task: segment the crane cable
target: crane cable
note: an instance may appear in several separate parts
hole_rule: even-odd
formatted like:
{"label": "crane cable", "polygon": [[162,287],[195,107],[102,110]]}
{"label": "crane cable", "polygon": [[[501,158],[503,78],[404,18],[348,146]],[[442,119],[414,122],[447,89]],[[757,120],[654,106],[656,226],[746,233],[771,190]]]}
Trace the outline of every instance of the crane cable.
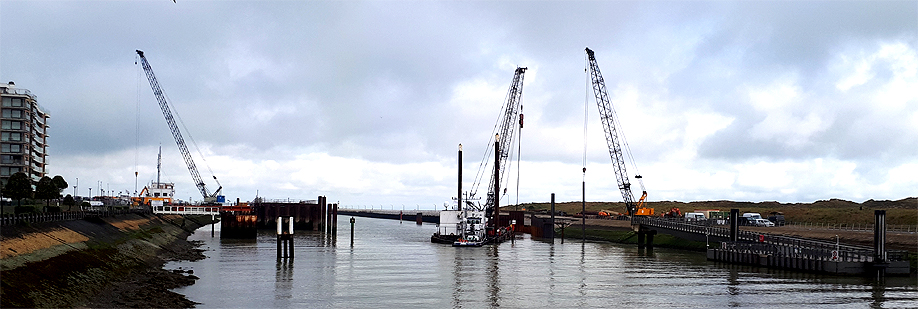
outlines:
{"label": "crane cable", "polygon": [[171,98],[170,99],[164,91],[162,95],[166,97],[166,102],[170,107],[173,112],[174,117],[178,119],[181,126],[185,133],[188,138],[204,164],[204,165],[208,170],[215,181],[217,181],[218,187],[220,186],[215,175],[213,171],[207,162],[205,157],[199,148],[196,142],[185,124],[178,111],[175,107]]}

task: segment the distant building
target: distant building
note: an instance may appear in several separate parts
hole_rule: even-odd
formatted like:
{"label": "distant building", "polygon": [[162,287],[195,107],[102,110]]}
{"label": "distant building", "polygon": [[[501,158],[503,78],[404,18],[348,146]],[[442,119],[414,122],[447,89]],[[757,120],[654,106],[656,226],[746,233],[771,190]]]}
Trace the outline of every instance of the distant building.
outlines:
{"label": "distant building", "polygon": [[18,172],[24,172],[35,182],[46,176],[48,155],[47,134],[49,113],[36,102],[36,96],[26,89],[15,88],[15,84],[12,81],[6,84],[0,84],[0,99],[2,103],[0,117],[2,121],[0,144],[0,183],[6,184],[10,176]]}

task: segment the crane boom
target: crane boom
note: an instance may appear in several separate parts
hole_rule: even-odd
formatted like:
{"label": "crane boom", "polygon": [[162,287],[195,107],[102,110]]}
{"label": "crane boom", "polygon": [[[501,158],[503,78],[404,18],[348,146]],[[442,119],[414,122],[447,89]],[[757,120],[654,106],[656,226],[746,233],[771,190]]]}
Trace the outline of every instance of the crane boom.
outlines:
{"label": "crane boom", "polygon": [[[615,125],[616,119],[616,115],[611,103],[605,84],[593,52],[590,48],[586,48],[586,53],[588,57],[589,67],[589,71],[592,82],[592,88],[595,96],[604,130],[607,143],[618,185],[627,208],[629,215],[652,215],[652,209],[644,209],[643,204],[647,194],[644,190],[638,205],[635,204],[628,175],[626,169],[623,151],[618,139],[623,139],[623,135],[617,132]],[[637,174],[636,178],[640,181],[641,176]]]}
{"label": "crane boom", "polygon": [[179,149],[183,157],[187,167],[198,189],[206,201],[211,201],[221,192],[222,187],[219,188],[211,195],[208,191],[204,182],[201,177],[180,131],[174,119],[163,92],[142,50],[136,50],[153,92],[157,99],[162,110],[164,116]]}
{"label": "crane boom", "polygon": [[499,154],[497,155],[499,163],[494,164],[492,175],[499,175],[499,177],[490,177],[489,190],[485,205],[486,215],[490,215],[499,200],[500,193],[496,187],[497,182],[503,183],[505,173],[499,173],[505,169],[509,158],[518,124],[520,129],[522,126],[522,107],[520,103],[523,87],[524,75],[527,67],[517,67],[510,87],[508,91],[507,100],[502,112],[501,118],[501,122],[498,132],[497,141]]}

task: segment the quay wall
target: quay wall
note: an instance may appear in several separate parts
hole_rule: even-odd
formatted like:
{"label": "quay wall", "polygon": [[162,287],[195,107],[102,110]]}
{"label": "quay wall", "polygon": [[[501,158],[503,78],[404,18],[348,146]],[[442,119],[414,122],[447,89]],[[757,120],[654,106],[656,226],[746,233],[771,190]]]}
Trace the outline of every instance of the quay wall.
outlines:
{"label": "quay wall", "polygon": [[[89,217],[77,220],[4,225],[0,231],[0,307],[6,308],[23,307],[94,307],[92,302],[98,295],[114,288],[111,284],[139,277],[151,269],[160,270],[166,259],[180,259],[203,258],[203,254],[185,239],[197,228],[213,222],[211,216],[193,216],[138,214],[119,214],[106,217]],[[140,302],[156,307],[156,302]],[[137,294],[151,293],[155,291],[142,291]],[[130,302],[120,304],[129,307]],[[170,292],[164,287],[163,293]]]}

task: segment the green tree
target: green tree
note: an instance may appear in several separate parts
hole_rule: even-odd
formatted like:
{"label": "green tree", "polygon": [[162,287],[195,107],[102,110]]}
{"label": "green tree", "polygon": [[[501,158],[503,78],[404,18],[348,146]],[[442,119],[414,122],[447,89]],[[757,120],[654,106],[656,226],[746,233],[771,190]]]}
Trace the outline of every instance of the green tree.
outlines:
{"label": "green tree", "polygon": [[76,204],[74,199],[72,195],[68,194],[63,198],[62,204],[66,206],[68,206],[68,211],[72,211],[72,207]]}
{"label": "green tree", "polygon": [[50,200],[58,198],[60,194],[60,190],[53,184],[53,179],[46,176],[43,176],[39,181],[36,186],[35,193],[35,199],[42,199],[46,200],[46,206],[50,206]]}
{"label": "green tree", "polygon": [[59,175],[55,175],[52,180],[52,184],[58,189],[58,195],[57,199],[61,197],[61,192],[69,187],[69,185],[63,177]]}
{"label": "green tree", "polygon": [[21,206],[21,199],[32,197],[32,191],[31,182],[29,178],[25,173],[21,172],[17,172],[10,177],[7,183],[4,188],[3,192],[4,196],[8,197],[12,199],[16,199]]}

